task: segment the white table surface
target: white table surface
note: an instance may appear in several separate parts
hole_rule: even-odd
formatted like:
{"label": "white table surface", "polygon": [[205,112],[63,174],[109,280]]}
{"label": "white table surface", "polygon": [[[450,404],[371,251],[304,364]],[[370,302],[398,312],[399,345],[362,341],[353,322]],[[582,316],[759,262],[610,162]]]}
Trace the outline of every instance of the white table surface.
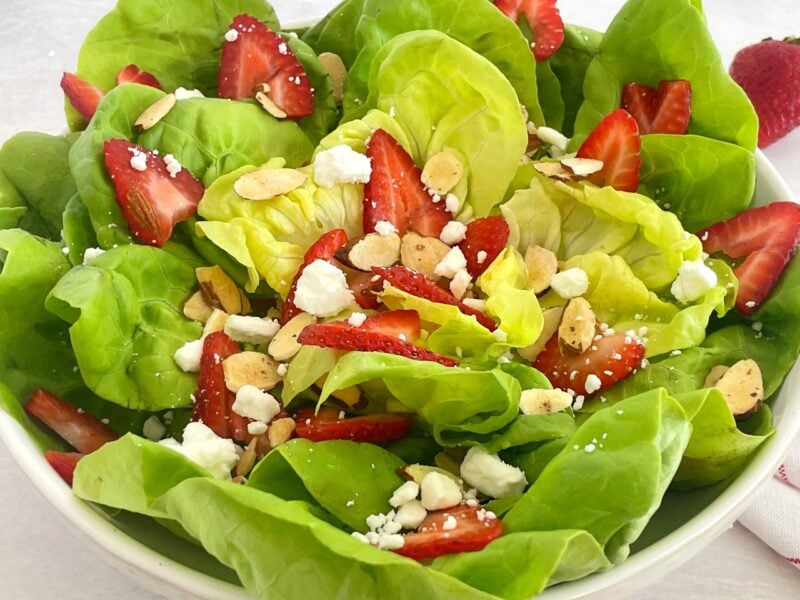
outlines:
{"label": "white table surface", "polygon": [[[0,598],[12,600],[44,599],[77,600],[147,600],[161,598],[111,568],[77,540],[38,494],[0,444]],[[0,141],[21,130],[56,132],[63,128],[62,99],[58,84],[62,70],[74,70],[77,51],[84,36],[99,17],[113,6],[114,0],[0,0]],[[642,600],[717,599],[780,600],[800,597],[800,572],[784,561],[745,529],[737,524],[681,569],[633,596]],[[709,23],[727,65],[737,49],[769,36],[779,38],[800,33],[800,0],[705,0]],[[566,21],[604,29],[622,0],[558,0]],[[765,151],[796,194],[800,194],[800,128]],[[330,0],[305,1],[275,0],[274,5],[282,21],[322,15],[336,3]]]}

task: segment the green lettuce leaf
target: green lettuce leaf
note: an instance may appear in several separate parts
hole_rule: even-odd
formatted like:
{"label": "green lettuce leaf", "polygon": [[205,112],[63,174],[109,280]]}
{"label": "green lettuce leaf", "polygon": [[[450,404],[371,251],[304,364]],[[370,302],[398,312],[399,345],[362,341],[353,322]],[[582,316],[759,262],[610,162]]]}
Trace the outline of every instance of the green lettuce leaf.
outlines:
{"label": "green lettuce leaf", "polygon": [[330,371],[335,365],[339,355],[338,351],[332,349],[313,346],[302,346],[296,355],[291,359],[285,376],[283,380],[282,397],[283,404],[287,405],[301,393],[309,388],[318,380]]}
{"label": "green lettuce leaf", "polygon": [[302,39],[318,53],[327,52],[335,53],[341,57],[346,66],[351,65],[356,57],[358,50],[354,42],[355,30],[367,0],[343,0],[333,8],[302,35]]}

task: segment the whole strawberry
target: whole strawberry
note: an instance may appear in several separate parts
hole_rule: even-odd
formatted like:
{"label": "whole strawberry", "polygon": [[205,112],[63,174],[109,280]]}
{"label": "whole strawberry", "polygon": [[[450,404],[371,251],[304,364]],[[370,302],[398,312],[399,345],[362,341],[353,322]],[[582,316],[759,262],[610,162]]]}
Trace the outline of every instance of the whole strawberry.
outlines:
{"label": "whole strawberry", "polygon": [[782,41],[768,39],[740,50],[735,56],[730,69],[731,76],[744,90],[752,102],[759,117],[759,146],[764,148],[788,133],[800,124],[800,39],[788,38]]}

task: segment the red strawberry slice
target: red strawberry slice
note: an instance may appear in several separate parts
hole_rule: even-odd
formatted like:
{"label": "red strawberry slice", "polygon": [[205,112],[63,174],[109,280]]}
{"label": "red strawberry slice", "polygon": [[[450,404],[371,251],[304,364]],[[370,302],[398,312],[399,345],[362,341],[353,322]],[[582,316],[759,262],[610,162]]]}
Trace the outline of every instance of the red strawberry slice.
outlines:
{"label": "red strawberry slice", "polygon": [[459,246],[467,261],[467,270],[474,279],[482,274],[504,249],[508,241],[510,233],[509,226],[501,216],[489,216],[473,220],[467,226],[464,240],[460,241]]}
{"label": "red strawberry slice", "polygon": [[730,70],[731,77],[742,87],[754,106],[759,120],[759,132],[758,145],[763,149],[787,134],[800,124],[800,42],[795,38],[788,38],[784,41],[768,39],[740,50],[734,58]]}
{"label": "red strawberry slice", "polygon": [[[494,514],[479,507],[471,507],[465,503],[452,508],[430,512],[417,531],[404,534],[404,545],[393,552],[420,561],[448,554],[480,550],[502,534],[503,530],[502,522]],[[455,529],[445,529],[444,523],[455,518]]]}
{"label": "red strawberry slice", "polygon": [[386,334],[374,329],[352,326],[346,321],[338,321],[319,324],[311,324],[306,326],[300,334],[297,339],[300,344],[331,348],[348,351],[381,352],[402,356],[416,360],[437,362],[446,366],[454,366],[458,363],[450,358],[413,344],[393,335]]}
{"label": "red strawberry slice", "polygon": [[352,272],[347,274],[348,285],[354,295],[355,301],[361,308],[372,310],[379,308],[380,304],[378,300],[378,295],[382,289],[382,283],[380,277],[371,272]]}
{"label": "red strawberry slice", "polygon": [[[163,158],[159,155],[124,139],[110,139],[105,142],[103,148],[105,165],[115,189],[117,201],[132,232],[142,243],[160,247],[169,239],[175,224],[194,215],[205,188],[188,170],[184,169],[174,175],[170,174]],[[145,168],[142,172],[133,166],[132,159],[141,155],[145,156],[144,163]]]}
{"label": "red strawberry slice", "polygon": [[599,186],[609,185],[620,191],[635,191],[639,181],[639,172],[642,162],[639,155],[641,143],[637,121],[625,109],[617,109],[605,117],[589,135],[577,152],[578,158],[589,158],[603,161],[604,165],[602,169],[588,178]]}
{"label": "red strawberry slice", "polygon": [[280,323],[284,324],[302,311],[295,305],[294,300],[298,281],[305,267],[317,260],[322,260],[331,261],[334,257],[336,251],[347,243],[347,233],[342,229],[335,229],[324,234],[313,244],[309,248],[305,253],[302,265],[295,275],[286,298],[282,306],[280,319]]}
{"label": "red strawberry slice", "polygon": [[415,310],[393,310],[368,316],[360,327],[367,330],[375,331],[410,342],[417,340],[420,336],[421,332],[421,325],[419,315]]}
{"label": "red strawberry slice", "polygon": [[120,85],[126,83],[135,83],[152,87],[159,89],[163,88],[156,77],[150,73],[142,70],[136,64],[130,64],[120,70],[116,77],[117,85]]}
{"label": "red strawberry slice", "polygon": [[738,311],[746,315],[757,309],[767,298],[794,254],[800,241],[800,205],[784,201],[750,209],[738,215],[710,226],[697,234],[701,240],[705,251],[711,254],[720,252],[733,259],[747,257],[733,270],[740,283],[735,305]]}
{"label": "red strawberry slice", "polygon": [[262,83],[270,87],[266,93],[276,106],[286,113],[286,117],[294,119],[309,116],[314,110],[314,100],[311,84],[304,68],[281,37],[255,18],[246,14],[241,14],[234,18],[229,30],[237,32],[234,40],[227,36],[223,45],[218,86],[218,97],[237,100],[252,98],[261,90]]}
{"label": "red strawberry slice", "polygon": [[239,347],[225,332],[216,332],[207,336],[204,340],[192,419],[203,423],[219,436],[243,441],[247,439],[246,419],[234,412],[231,408],[236,396],[226,387],[223,368],[223,360],[241,351]]}
{"label": "red strawberry slice", "polygon": [[339,409],[323,405],[316,414],[312,408],[306,408],[299,410],[295,416],[296,426],[295,432],[298,437],[308,439],[316,442],[328,440],[348,440],[376,444],[386,443],[398,440],[407,436],[414,424],[411,415],[399,413],[381,413],[349,418],[340,417]]}
{"label": "red strawberry slice", "polygon": [[520,15],[524,14],[532,34],[531,48],[537,61],[546,59],[559,49],[564,40],[564,24],[556,5],[556,0],[493,0],[495,5],[499,9],[515,23],[519,22]]}
{"label": "red strawberry slice", "polygon": [[60,86],[72,105],[82,117],[88,121],[91,119],[104,95],[103,91],[97,87],[71,73],[64,72],[60,82]]}
{"label": "red strawberry slice", "polygon": [[564,356],[560,352],[557,333],[547,343],[532,365],[544,374],[556,388],[574,391],[576,395],[591,395],[586,389],[587,376],[594,375],[600,379],[600,387],[590,393],[601,391],[626,378],[641,365],[645,350],[641,341],[634,337],[619,334],[596,339],[588,350],[578,355]]}
{"label": "red strawberry slice", "polygon": [[367,146],[367,155],[371,160],[372,170],[369,181],[364,186],[363,219],[364,233],[374,232],[376,224],[380,221],[392,222],[401,237],[408,229],[412,229],[425,236],[438,237],[446,224],[451,220],[452,216],[447,212],[444,201],[434,202],[421,181],[421,170],[415,166],[412,158],[396,140],[383,129],[378,129],[373,134]]}
{"label": "red strawberry slice", "polygon": [[54,451],[50,450],[45,453],[45,458],[50,465],[67,484],[72,486],[74,476],[74,472],[77,466],[78,461],[85,455],[81,453]]}
{"label": "red strawberry slice", "polygon": [[623,86],[622,101],[622,108],[629,112],[635,119],[639,127],[640,134],[683,134],[687,132],[691,115],[691,84],[685,80],[661,81],[657,90],[644,84],[636,83],[630,83]]}
{"label": "red strawberry slice", "polygon": [[90,453],[96,450],[106,443],[118,439],[118,434],[95,417],[81,410],[64,400],[42,389],[36,389],[24,407],[29,414],[35,417],[56,433],[69,444],[81,453]]}
{"label": "red strawberry slice", "polygon": [[376,267],[372,270],[395,287],[405,292],[434,302],[456,306],[463,313],[475,317],[481,325],[491,330],[497,329],[496,323],[487,315],[466,305],[449,292],[430,279],[415,271],[399,265],[386,268]]}

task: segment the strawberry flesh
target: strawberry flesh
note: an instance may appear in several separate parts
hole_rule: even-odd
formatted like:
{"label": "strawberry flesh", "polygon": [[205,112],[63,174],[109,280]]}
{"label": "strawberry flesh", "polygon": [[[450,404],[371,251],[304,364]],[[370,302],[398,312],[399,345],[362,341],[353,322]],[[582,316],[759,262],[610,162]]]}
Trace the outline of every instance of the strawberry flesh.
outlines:
{"label": "strawberry flesh", "polygon": [[106,443],[118,439],[118,434],[95,417],[81,410],[64,400],[42,389],[36,389],[33,393],[24,407],[27,413],[35,417],[81,453],[90,453],[96,450]]}
{"label": "strawberry flesh", "polygon": [[313,113],[314,103],[312,87],[305,70],[285,41],[268,27],[253,17],[242,13],[234,18],[229,30],[237,33],[235,39],[225,41],[223,45],[218,86],[218,97],[236,100],[252,98],[261,90],[262,83],[270,87],[266,94],[279,109],[283,110],[288,118],[295,119],[308,116]]}
{"label": "strawberry flesh", "polygon": [[[426,560],[448,554],[480,550],[502,534],[503,528],[502,522],[492,514],[481,508],[462,504],[451,508],[430,512],[417,531],[404,534],[404,545],[393,552],[418,561]],[[455,519],[456,525],[454,529],[445,529],[444,525],[450,518]]]}
{"label": "strawberry flesh", "polygon": [[136,64],[130,64],[119,71],[116,78],[117,86],[126,83],[135,83],[152,87],[158,89],[162,89],[162,86],[156,77],[150,73],[142,70]]}
{"label": "strawberry flesh", "polygon": [[379,313],[367,317],[360,327],[367,330],[376,331],[391,336],[400,338],[410,342],[419,339],[421,332],[421,325],[419,315],[415,310],[393,310],[385,312]]}
{"label": "strawberry flesh", "polygon": [[336,229],[325,233],[313,244],[309,247],[304,256],[302,265],[295,275],[286,298],[282,306],[280,319],[280,323],[284,324],[302,311],[295,305],[294,300],[298,281],[303,272],[304,268],[316,260],[321,260],[332,261],[337,250],[338,250],[347,243],[347,233],[342,229]]}
{"label": "strawberry flesh", "polygon": [[661,81],[657,89],[638,83],[630,83],[623,86],[622,101],[622,108],[629,112],[635,119],[638,125],[640,134],[685,134],[688,130],[691,114],[691,84],[685,80],[675,80],[673,81]]}
{"label": "strawberry flesh", "polygon": [[382,289],[380,277],[371,272],[352,272],[347,274],[348,286],[353,293],[356,302],[362,309],[374,310],[379,308],[380,304],[378,300],[378,295]]}
{"label": "strawberry flesh", "polygon": [[605,117],[589,135],[577,152],[577,157],[595,159],[603,162],[603,168],[588,178],[599,186],[611,186],[618,190],[633,192],[638,188],[639,174],[642,162],[640,156],[641,140],[637,123],[628,111],[618,108]]}
{"label": "strawberry flesh", "polygon": [[421,170],[415,166],[412,158],[396,140],[383,129],[378,129],[373,134],[367,146],[366,154],[371,160],[372,170],[369,181],[364,185],[363,224],[365,234],[373,232],[378,222],[385,221],[392,223],[402,237],[410,228],[425,236],[438,237],[444,227],[451,219],[451,215],[446,209],[444,201],[434,202],[433,197],[426,191],[421,179]]}
{"label": "strawberry flesh", "polygon": [[65,452],[49,450],[45,454],[45,458],[50,465],[67,484],[72,486],[74,476],[74,472],[77,466],[78,461],[85,455],[81,453],[69,452]]}
{"label": "strawberry flesh", "polygon": [[493,331],[498,325],[487,315],[466,305],[449,292],[430,279],[415,271],[399,265],[386,268],[376,266],[372,270],[393,286],[409,294],[438,303],[456,306],[463,313],[475,317],[480,324]]}
{"label": "strawberry flesh", "polygon": [[708,254],[721,253],[733,259],[746,257],[733,271],[740,283],[736,301],[736,308],[740,313],[748,315],[758,308],[767,298],[796,251],[800,236],[800,205],[790,202],[774,202],[768,205],[752,208],[729,219],[717,223],[697,233],[705,250]]}
{"label": "strawberry flesh", "polygon": [[641,341],[634,337],[619,334],[595,339],[588,351],[572,356],[563,356],[559,348],[557,333],[547,343],[532,365],[544,374],[556,388],[575,391],[575,395],[591,395],[586,389],[586,380],[589,375],[594,375],[600,379],[600,387],[590,393],[597,393],[626,378],[640,367],[644,355],[645,349]]}
{"label": "strawberry flesh", "polygon": [[380,413],[350,418],[340,417],[339,409],[323,405],[316,414],[312,408],[306,408],[299,410],[295,416],[297,437],[308,439],[316,442],[330,440],[348,440],[365,443],[382,444],[398,440],[407,436],[414,424],[411,415],[400,413]]}
{"label": "strawberry flesh", "polygon": [[509,238],[510,232],[509,226],[501,216],[489,216],[472,220],[467,226],[464,239],[458,244],[467,261],[467,270],[473,278],[480,276],[505,248]]}
{"label": "strawberry flesh", "polygon": [[[169,238],[176,223],[187,219],[193,215],[204,192],[204,187],[188,170],[184,169],[172,176],[160,154],[155,153],[124,139],[108,139],[103,146],[104,162],[115,189],[117,201],[133,235],[145,244],[161,247]],[[143,154],[146,158],[146,167],[142,172],[133,167],[131,158]]]}
{"label": "strawberry flesh", "polygon": [[88,121],[90,121],[104,95],[103,91],[97,87],[71,73],[64,72],[60,82],[60,86],[72,105],[83,118]]}
{"label": "strawberry flesh", "polygon": [[532,34],[531,48],[537,61],[545,60],[560,48],[564,40],[564,24],[556,4],[556,0],[494,0],[495,6],[514,22],[518,24],[520,16],[524,15]]}

